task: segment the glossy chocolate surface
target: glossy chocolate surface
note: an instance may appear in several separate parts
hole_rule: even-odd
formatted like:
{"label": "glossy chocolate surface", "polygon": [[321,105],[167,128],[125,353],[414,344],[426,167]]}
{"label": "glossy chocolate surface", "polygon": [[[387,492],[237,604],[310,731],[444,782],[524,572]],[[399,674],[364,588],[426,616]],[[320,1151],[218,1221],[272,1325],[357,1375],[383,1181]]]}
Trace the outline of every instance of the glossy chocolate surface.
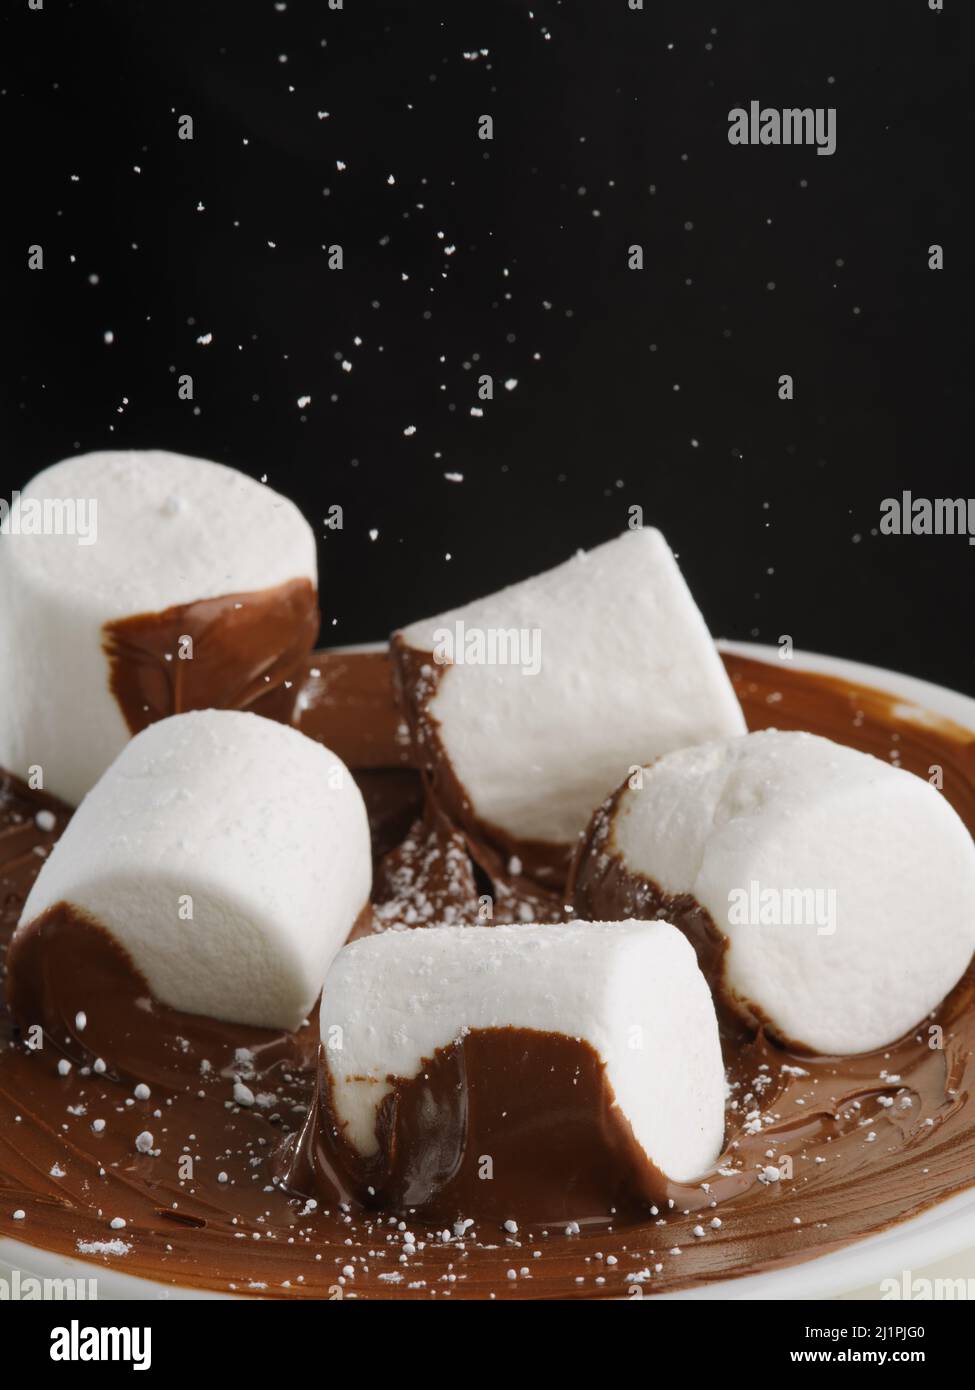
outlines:
{"label": "glossy chocolate surface", "polygon": [[109,664],[109,684],[132,734],[169,715],[206,707],[252,710],[285,719],[291,716],[320,623],[317,592],[308,579],[298,579],[260,592],[231,594],[174,607],[161,612],[133,616],[105,625],[102,644]]}

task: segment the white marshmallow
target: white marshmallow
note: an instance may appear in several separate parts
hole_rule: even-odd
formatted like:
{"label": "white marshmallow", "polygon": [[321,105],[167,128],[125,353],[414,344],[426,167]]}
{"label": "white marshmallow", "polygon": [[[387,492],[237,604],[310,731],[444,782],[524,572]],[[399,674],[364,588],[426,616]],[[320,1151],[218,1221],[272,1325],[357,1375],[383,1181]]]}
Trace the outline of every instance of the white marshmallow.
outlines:
{"label": "white marshmallow", "polygon": [[365,1157],[378,1149],[375,1125],[378,1105],[391,1088],[388,1078],[415,1078],[424,1061],[471,1030],[509,1027],[555,1033],[587,1041],[603,1062],[618,1105],[650,1160],[670,1178],[687,1181],[703,1173],[719,1154],[723,1137],[725,1080],[713,1002],[691,947],[677,930],[664,922],[645,923],[433,928],[384,934],[355,941],[338,954],[327,977],[321,1008],[321,1034],[332,1079],[335,1114],[349,1142]]}
{"label": "white marshmallow", "polygon": [[[58,463],[32,479],[0,526],[0,765],[24,777],[34,764],[43,767],[45,789],[76,805],[126,743],[130,732],[108,683],[109,667],[102,645],[104,624],[228,594],[259,592],[303,577],[317,584],[315,535],[291,502],[239,472],[216,463],[160,451],[121,451],[87,454]],[[61,507],[61,521],[75,533],[25,534],[47,502],[49,526],[55,522],[52,506],[81,500],[83,507]]]}
{"label": "white marshmallow", "polygon": [[724,983],[747,1017],[753,1004],[781,1037],[820,1052],[841,1054],[872,1050],[892,1042],[922,1020],[961,978],[975,949],[975,848],[964,824],[941,794],[923,779],[862,753],[811,734],[770,730],[669,754],[644,772],[642,789],[625,788],[615,809],[603,851],[620,854],[627,869],[655,881],[668,895],[691,894],[728,937]]}
{"label": "white marshmallow", "polygon": [[679,747],[746,730],[741,709],[702,617],[660,531],[648,528],[629,532],[554,569],[471,604],[406,627],[400,635],[413,650],[444,653],[444,631],[491,635],[515,630],[527,633],[520,655],[530,669],[533,655],[540,658],[537,674],[527,674],[523,666],[460,664],[461,642],[453,641],[455,664],[443,666],[430,709],[451,764],[468,795],[477,818],[517,838],[569,844],[585,827],[593,808],[631,767]]}
{"label": "white marshmallow", "polygon": [[[329,965],[367,901],[371,883],[370,841],[365,806],[352,776],[336,756],[292,728],[247,712],[197,711],[162,719],[134,737],[80,806],[40,872],[24,908],[18,933],[54,904],[65,902],[97,921],[124,947],[158,999],[178,1010],[260,1026],[296,1029],[314,1005]],[[192,904],[192,920],[184,920],[187,897]]]}

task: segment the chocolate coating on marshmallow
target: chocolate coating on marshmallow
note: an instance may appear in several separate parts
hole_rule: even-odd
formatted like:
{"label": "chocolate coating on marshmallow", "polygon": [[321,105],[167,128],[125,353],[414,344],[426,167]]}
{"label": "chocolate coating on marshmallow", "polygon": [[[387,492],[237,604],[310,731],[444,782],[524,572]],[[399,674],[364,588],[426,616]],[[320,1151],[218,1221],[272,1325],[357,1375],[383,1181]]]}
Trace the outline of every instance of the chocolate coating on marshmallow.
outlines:
{"label": "chocolate coating on marshmallow", "polygon": [[[493,927],[439,927],[385,934],[355,941],[338,954],[327,979],[321,1007],[322,1070],[317,1107],[302,1147],[313,1173],[342,1171],[354,1190],[398,1206],[483,1213],[507,1208],[540,1219],[557,1219],[575,1204],[573,1215],[608,1215],[613,1205],[661,1201],[667,1179],[693,1179],[707,1170],[721,1150],[724,1124],[725,1078],[713,1003],[690,946],[673,926],[659,922]],[[481,1159],[493,1154],[493,1180],[484,1182]]]}
{"label": "chocolate coating on marshmallow", "polygon": [[920,1023],[961,978],[975,950],[975,847],[963,822],[942,795],[924,779],[811,733],[766,731],[671,753],[627,781],[596,815],[574,871],[573,898],[576,911],[597,918],[663,915],[689,929],[709,973],[735,1011],[750,1024],[764,1023],[783,1041],[819,1053],[852,1054],[886,1046]]}
{"label": "chocolate coating on marshmallow", "polygon": [[558,567],[469,605],[410,625],[394,636],[393,649],[416,750],[438,799],[452,818],[556,880],[595,806],[631,767],[679,747],[745,731],[741,709],[701,615],[661,532],[647,528],[631,531]]}
{"label": "chocolate coating on marshmallow", "polygon": [[35,477],[15,502],[0,537],[0,766],[76,805],[136,730],[161,717],[199,707],[252,708],[296,678],[319,628],[314,534],[291,502],[250,478],[220,464],[161,451],[120,451],[83,455],[54,465]]}
{"label": "chocolate coating on marshmallow", "polygon": [[370,838],[364,803],[352,776],[338,758],[294,729],[250,713],[211,710],[187,713],[154,723],[131,741],[77,810],[41,871],[27,899],[9,954],[13,998],[22,944],[62,907],[103,929],[123,948],[157,1000],[177,1010],[260,1027],[296,1029],[314,1006],[330,963],[368,901],[371,882]]}

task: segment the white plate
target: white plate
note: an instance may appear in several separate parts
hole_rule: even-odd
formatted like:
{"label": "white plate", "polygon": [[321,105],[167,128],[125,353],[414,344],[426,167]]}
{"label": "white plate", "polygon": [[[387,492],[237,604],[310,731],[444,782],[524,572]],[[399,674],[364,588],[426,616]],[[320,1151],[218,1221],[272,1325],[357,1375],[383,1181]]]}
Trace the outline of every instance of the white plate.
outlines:
{"label": "white plate", "polygon": [[[970,1277],[975,1278],[975,1185],[920,1216],[840,1250],[784,1269],[715,1283],[646,1300],[826,1299],[860,1291],[880,1297],[880,1282],[891,1277],[900,1283],[904,1272],[935,1274],[926,1267],[967,1251],[971,1258],[961,1263]],[[176,1287],[132,1276],[101,1264],[66,1258],[11,1240],[0,1240],[0,1275],[8,1277],[14,1268],[21,1270],[21,1277],[97,1279],[99,1299],[173,1299],[234,1297]],[[907,717],[914,706],[920,723],[925,709],[933,711],[975,732],[975,699],[912,677],[843,659],[795,651],[792,665],[874,687],[903,698]],[[775,664],[779,650],[758,644],[719,642],[721,649]]]}

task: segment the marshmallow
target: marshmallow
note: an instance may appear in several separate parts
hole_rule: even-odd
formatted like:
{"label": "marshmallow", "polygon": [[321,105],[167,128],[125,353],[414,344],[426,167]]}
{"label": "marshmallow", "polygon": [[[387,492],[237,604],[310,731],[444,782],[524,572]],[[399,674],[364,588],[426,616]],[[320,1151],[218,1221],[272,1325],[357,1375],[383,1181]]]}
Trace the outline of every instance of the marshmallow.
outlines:
{"label": "marshmallow", "polygon": [[43,471],[9,504],[0,505],[0,765],[27,780],[29,769],[41,767],[45,789],[76,805],[132,735],[155,718],[197,707],[245,707],[291,675],[318,635],[316,550],[313,532],[290,501],[224,465],[160,451],[99,452],[66,460]]}
{"label": "marshmallow", "polygon": [[[439,793],[453,814],[518,840],[567,845],[585,828],[593,808],[633,765],[686,745],[745,731],[743,714],[702,617],[660,531],[648,528],[629,532],[550,571],[467,606],[406,627],[393,639],[420,754],[429,764]],[[451,798],[450,783],[459,783],[460,794]]]}
{"label": "marshmallow", "polygon": [[722,984],[729,1001],[749,1022],[766,1021],[778,1037],[817,1052],[840,1054],[868,1051],[889,1044],[921,1021],[959,981],[975,949],[975,848],[965,826],[944,797],[924,780],[870,756],[811,734],[770,730],[672,753],[630,780],[597,816],[576,872],[576,908],[596,916],[621,916],[621,894],[639,904],[635,882],[651,886],[645,909],[679,920],[680,909],[672,900],[688,895],[707,912],[726,942]]}
{"label": "marshmallow", "polygon": [[181,1011],[265,1027],[297,1029],[316,1001],[329,965],[367,901],[371,883],[370,839],[362,796],[344,764],[321,745],[286,726],[250,713],[200,710],[158,721],[134,738],[84,800],[45,863],[27,899],[11,950],[15,970],[18,942],[48,910],[62,903],[104,928],[124,948],[158,1000]]}
{"label": "marshmallow", "polygon": [[[372,936],[350,944],[336,956],[323,991],[320,1023],[334,1118],[346,1142],[364,1158],[378,1152],[377,1108],[396,1083],[416,1077],[433,1054],[479,1029],[526,1029],[586,1041],[601,1060],[619,1112],[650,1162],[669,1177],[680,1181],[701,1175],[717,1157],[723,1140],[725,1080],[713,1003],[691,947],[676,929],[663,922],[644,923],[431,928]],[[521,1083],[517,1072],[495,1078],[512,1096]],[[536,1097],[539,1114],[545,1114],[545,1091]],[[533,1155],[526,1150],[522,1160],[530,1167]]]}

